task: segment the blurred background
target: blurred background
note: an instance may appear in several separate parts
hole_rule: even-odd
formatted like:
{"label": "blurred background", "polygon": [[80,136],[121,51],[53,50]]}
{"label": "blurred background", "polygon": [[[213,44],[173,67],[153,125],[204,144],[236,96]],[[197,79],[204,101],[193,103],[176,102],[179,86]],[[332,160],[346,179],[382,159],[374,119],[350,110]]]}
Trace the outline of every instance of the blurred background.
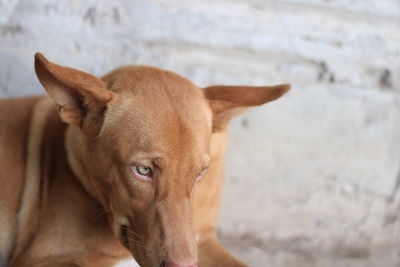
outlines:
{"label": "blurred background", "polygon": [[231,123],[230,144],[225,167],[226,171],[219,233],[224,243],[232,252],[251,266],[291,267],[400,266],[400,178],[398,174],[400,167],[400,0],[204,0],[200,1],[160,0],[69,1],[65,0],[0,0],[0,97],[13,97],[44,93],[35,77],[33,69],[33,53],[41,50],[51,61],[101,75],[121,65],[134,64],[152,65],[174,71],[188,78],[201,87],[214,84],[251,85],[268,85],[290,82],[294,87],[288,95],[266,106],[255,108]]}

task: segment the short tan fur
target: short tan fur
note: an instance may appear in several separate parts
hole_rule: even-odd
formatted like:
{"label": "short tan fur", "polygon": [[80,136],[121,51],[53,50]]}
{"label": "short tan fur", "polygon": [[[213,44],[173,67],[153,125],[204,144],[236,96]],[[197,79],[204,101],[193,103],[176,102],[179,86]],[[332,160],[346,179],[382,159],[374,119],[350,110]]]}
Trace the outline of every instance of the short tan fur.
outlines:
{"label": "short tan fur", "polygon": [[[246,266],[227,252],[217,240],[216,229],[222,185],[223,162],[227,139],[228,121],[250,107],[261,105],[278,98],[289,90],[289,85],[262,87],[238,86],[214,86],[202,89],[175,73],[147,66],[130,66],[117,69],[101,78],[50,62],[38,52],[35,56],[35,68],[38,78],[50,97],[39,97],[0,100],[0,185],[0,239],[0,259],[11,267],[77,266],[86,267],[114,266],[119,261],[133,256],[142,267],[189,267]],[[151,176],[137,174],[138,167],[151,168]]]}

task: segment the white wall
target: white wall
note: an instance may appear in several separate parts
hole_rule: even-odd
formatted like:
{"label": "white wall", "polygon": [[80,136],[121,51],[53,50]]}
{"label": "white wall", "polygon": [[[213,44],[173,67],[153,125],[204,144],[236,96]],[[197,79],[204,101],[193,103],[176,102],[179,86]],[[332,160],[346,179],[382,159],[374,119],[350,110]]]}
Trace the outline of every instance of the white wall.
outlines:
{"label": "white wall", "polygon": [[226,163],[226,181],[221,218],[221,233],[226,243],[253,266],[262,266],[267,261],[274,266],[351,266],[328,263],[326,258],[336,257],[357,266],[364,266],[367,261],[373,266],[389,266],[399,261],[397,254],[386,248],[399,241],[400,228],[398,209],[400,194],[395,187],[400,161],[400,2],[396,0],[254,0],[151,1],[137,0],[93,1],[0,0],[0,96],[18,96],[43,92],[35,78],[32,65],[34,52],[41,51],[51,60],[100,75],[118,66],[128,64],[147,64],[169,69],[189,78],[201,86],[213,84],[241,84],[258,85],[291,82],[294,88],[286,97],[267,106],[254,109],[234,121],[231,130],[229,154]]}

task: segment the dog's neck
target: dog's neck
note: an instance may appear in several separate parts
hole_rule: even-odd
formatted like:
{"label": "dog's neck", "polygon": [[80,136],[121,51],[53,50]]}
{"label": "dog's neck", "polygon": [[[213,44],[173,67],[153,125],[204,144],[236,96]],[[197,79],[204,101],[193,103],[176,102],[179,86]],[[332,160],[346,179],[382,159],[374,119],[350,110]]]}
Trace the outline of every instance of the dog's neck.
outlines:
{"label": "dog's neck", "polygon": [[84,160],[84,156],[82,151],[86,149],[84,140],[82,139],[86,138],[80,131],[77,127],[69,125],[66,131],[66,138],[65,142],[68,162],[70,167],[72,171],[88,193],[95,200],[104,207],[106,207],[106,202],[104,198],[102,198],[97,189],[96,184],[93,183],[93,179],[91,179],[90,175],[85,169],[83,164]]}

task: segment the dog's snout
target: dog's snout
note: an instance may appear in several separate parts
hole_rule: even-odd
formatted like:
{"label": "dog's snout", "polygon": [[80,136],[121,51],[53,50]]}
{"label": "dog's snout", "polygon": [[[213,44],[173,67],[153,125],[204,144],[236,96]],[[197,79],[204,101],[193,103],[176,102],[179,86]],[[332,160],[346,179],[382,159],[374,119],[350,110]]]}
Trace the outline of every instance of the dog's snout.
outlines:
{"label": "dog's snout", "polygon": [[183,264],[181,264],[173,262],[168,262],[166,265],[166,267],[198,267],[197,263]]}

